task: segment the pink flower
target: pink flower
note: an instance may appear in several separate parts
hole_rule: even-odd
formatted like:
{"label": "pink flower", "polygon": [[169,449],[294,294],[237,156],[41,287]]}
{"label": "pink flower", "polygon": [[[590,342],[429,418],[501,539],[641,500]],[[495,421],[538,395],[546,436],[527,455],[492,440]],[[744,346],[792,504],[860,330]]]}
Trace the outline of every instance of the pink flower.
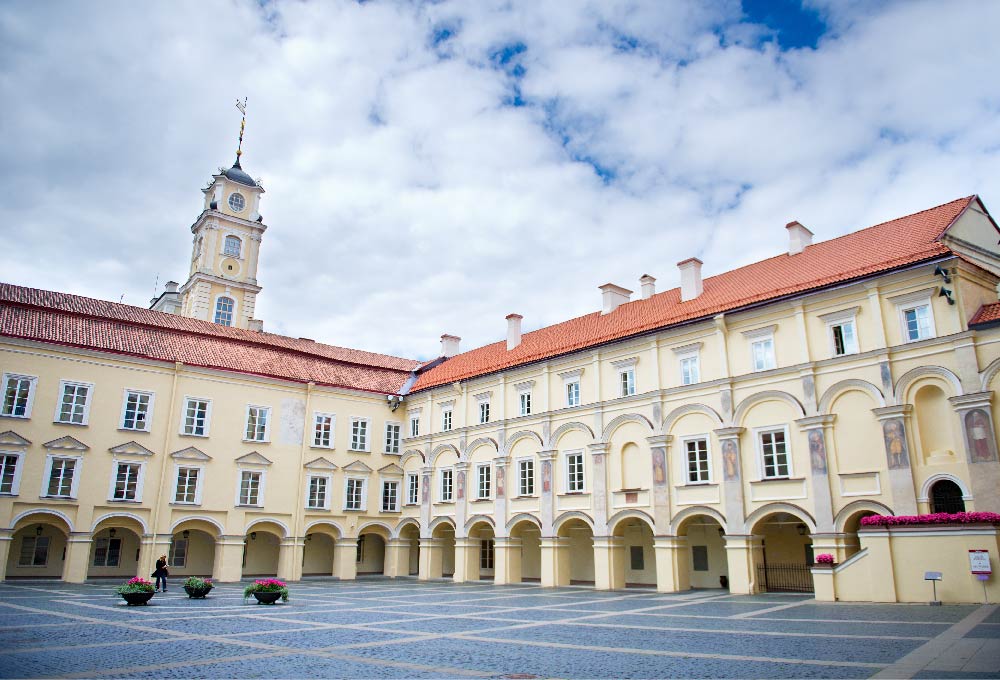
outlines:
{"label": "pink flower", "polygon": [[832,554],[828,554],[827,553],[816,555],[815,562],[819,564],[834,564],[834,557]]}
{"label": "pink flower", "polygon": [[863,526],[894,526],[917,525],[946,524],[1000,524],[1000,514],[991,512],[962,512],[958,513],[935,513],[913,516],[891,516],[875,515],[863,517],[859,523]]}

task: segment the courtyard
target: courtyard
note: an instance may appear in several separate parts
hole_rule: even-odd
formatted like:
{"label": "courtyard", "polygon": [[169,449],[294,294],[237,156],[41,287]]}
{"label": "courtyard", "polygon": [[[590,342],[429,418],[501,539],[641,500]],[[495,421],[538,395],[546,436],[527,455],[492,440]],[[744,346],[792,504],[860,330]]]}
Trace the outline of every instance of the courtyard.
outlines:
{"label": "courtyard", "polygon": [[9,582],[0,584],[0,674],[4,677],[106,677],[110,678],[235,677],[461,677],[465,678],[600,677],[933,677],[1000,678],[1000,609],[996,606],[944,606],[817,603],[803,595],[734,596],[715,589],[663,595],[647,590],[607,592],[581,587],[545,589],[532,585],[497,586],[487,583],[420,582],[413,580],[362,579],[357,581],[307,580],[292,584],[290,602],[266,607],[243,601],[241,584],[220,584],[206,600],[188,600],[177,580],[144,607],[126,607],[111,583]]}

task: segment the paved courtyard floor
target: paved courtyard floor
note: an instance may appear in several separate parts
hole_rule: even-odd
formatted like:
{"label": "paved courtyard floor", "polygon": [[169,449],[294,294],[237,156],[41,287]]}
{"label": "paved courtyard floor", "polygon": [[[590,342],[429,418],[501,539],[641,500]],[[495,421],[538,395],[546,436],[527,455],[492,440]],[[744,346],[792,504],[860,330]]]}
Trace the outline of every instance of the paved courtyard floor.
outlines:
{"label": "paved courtyard floor", "polygon": [[506,678],[831,677],[844,678],[883,677],[1000,678],[1000,607],[960,606],[822,604],[800,595],[733,596],[714,590],[665,595],[649,591],[601,592],[583,588],[543,589],[533,585],[505,586],[405,580],[307,581],[292,584],[289,603],[267,606],[245,603],[238,583],[218,586],[206,600],[189,600],[175,580],[168,594],[157,594],[146,607],[129,607],[113,592],[114,584],[71,585],[53,582],[12,582],[0,584],[0,677],[215,678],[390,678],[405,677]]}

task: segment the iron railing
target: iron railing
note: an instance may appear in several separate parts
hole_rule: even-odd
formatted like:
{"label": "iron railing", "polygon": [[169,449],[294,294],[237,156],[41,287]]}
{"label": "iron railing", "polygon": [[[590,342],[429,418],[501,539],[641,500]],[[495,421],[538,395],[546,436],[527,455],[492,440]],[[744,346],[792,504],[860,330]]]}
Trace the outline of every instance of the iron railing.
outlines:
{"label": "iron railing", "polygon": [[810,566],[803,564],[768,563],[757,565],[758,583],[764,592],[814,592],[813,580]]}

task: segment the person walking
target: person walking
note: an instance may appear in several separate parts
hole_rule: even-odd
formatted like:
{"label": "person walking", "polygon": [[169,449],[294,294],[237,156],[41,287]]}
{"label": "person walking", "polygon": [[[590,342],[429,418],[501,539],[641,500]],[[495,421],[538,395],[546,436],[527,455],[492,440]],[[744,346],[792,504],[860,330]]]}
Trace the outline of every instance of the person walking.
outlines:
{"label": "person walking", "polygon": [[162,592],[167,592],[167,577],[169,574],[167,567],[167,559],[166,555],[162,555],[156,562],[155,566],[155,570],[152,575],[155,577],[155,584],[156,592],[161,591],[161,582],[162,584]]}

